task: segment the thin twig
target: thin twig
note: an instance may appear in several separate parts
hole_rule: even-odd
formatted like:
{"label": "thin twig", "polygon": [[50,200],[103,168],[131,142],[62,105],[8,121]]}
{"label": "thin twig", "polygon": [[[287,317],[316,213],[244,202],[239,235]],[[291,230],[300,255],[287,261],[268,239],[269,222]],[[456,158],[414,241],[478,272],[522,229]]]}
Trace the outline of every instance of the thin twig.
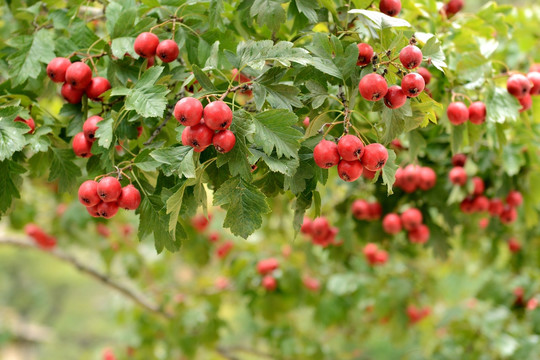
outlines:
{"label": "thin twig", "polygon": [[222,95],[219,99],[220,101],[224,100],[229,93],[234,92],[241,90],[242,90],[246,91],[250,89],[250,85],[248,83],[244,83],[231,88],[228,88]]}
{"label": "thin twig", "polygon": [[147,141],[142,144],[145,146],[147,146],[151,144],[155,138],[159,135],[162,130],[166,125],[168,123],[169,119],[171,119],[175,116],[173,115],[169,117],[165,117],[165,118],[154,131],[150,137]]}
{"label": "thin twig", "polygon": [[351,125],[350,120],[350,114],[351,112],[349,108],[345,93],[344,92],[343,87],[344,86],[340,85],[339,86],[338,98],[340,98],[344,107],[344,133],[347,134],[349,133],[349,129]]}

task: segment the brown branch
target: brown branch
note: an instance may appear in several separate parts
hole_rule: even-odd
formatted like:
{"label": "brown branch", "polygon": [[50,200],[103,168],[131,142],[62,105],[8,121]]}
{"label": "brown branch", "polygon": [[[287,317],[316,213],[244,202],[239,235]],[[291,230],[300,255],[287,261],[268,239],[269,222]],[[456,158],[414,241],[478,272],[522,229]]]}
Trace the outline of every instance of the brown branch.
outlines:
{"label": "brown branch", "polygon": [[0,245],[14,246],[16,247],[37,250],[49,255],[59,260],[72,266],[82,273],[86,274],[105,285],[117,291],[125,296],[141,307],[148,311],[166,318],[171,319],[174,315],[165,311],[141,294],[138,293],[124,285],[117,282],[106,275],[95,270],[80,262],[72,256],[57,249],[51,251],[47,251],[42,249],[29,240],[10,238],[0,238]]}
{"label": "brown branch", "polygon": [[231,88],[228,88],[222,95],[219,99],[220,101],[224,100],[229,93],[234,92],[241,90],[249,90],[250,87],[248,83],[244,83]]}
{"label": "brown branch", "polygon": [[339,86],[338,98],[342,101],[344,108],[344,130],[345,134],[349,134],[349,129],[351,125],[350,121],[350,117],[351,111],[348,104],[343,87],[344,86],[340,85]]}
{"label": "brown branch", "polygon": [[154,131],[150,137],[147,141],[142,144],[145,146],[147,146],[151,144],[155,138],[159,135],[162,130],[166,125],[168,122],[170,118],[171,120],[174,116],[174,115],[170,117],[165,117],[165,118]]}

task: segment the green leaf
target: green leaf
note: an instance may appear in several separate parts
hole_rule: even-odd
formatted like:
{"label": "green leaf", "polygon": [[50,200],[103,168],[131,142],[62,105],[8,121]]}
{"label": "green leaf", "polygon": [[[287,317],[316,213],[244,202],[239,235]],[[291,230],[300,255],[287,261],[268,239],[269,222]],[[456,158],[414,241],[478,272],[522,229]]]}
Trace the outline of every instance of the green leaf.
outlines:
{"label": "green leaf", "polygon": [[51,128],[47,126],[41,126],[36,129],[34,133],[27,136],[28,140],[28,145],[32,152],[46,152],[52,143],[46,135],[52,132]]}
{"label": "green leaf", "polygon": [[110,148],[113,140],[113,130],[112,128],[114,123],[113,119],[104,119],[98,123],[98,128],[95,135],[98,140],[98,145],[108,149]]}
{"label": "green leaf", "polygon": [[184,176],[187,178],[195,178],[195,168],[193,156],[193,148],[189,146],[180,146],[178,147],[168,147],[154,150],[150,155],[153,159],[162,164],[161,168],[166,175],[169,176],[176,173],[179,176]]}
{"label": "green leaf", "polygon": [[298,150],[300,146],[299,139],[301,139],[303,134],[293,126],[297,121],[297,116],[293,113],[286,110],[269,110],[258,114],[254,116],[255,132],[255,142],[258,146],[262,147],[265,153],[270,156],[275,148],[278,158],[283,156],[296,158],[298,155]]}
{"label": "green leaf", "polygon": [[138,235],[140,240],[145,240],[148,236],[153,235],[156,251],[160,254],[164,248],[172,252],[175,252],[179,250],[181,245],[181,240],[188,238],[183,228],[180,224],[177,224],[175,232],[168,231],[169,227],[169,217],[165,212],[163,204],[158,196],[152,195],[148,197],[144,197],[139,208],[140,217],[139,224]]}
{"label": "green leaf", "polygon": [[134,161],[134,165],[143,171],[155,171],[157,167],[159,167],[161,163],[151,158],[150,154],[153,150],[148,148],[139,152],[133,161]]}
{"label": "green leaf", "polygon": [[251,184],[239,177],[228,179],[214,194],[213,206],[221,206],[227,210],[223,226],[230,229],[233,234],[246,238],[262,225],[262,215],[271,212],[270,208],[266,202],[264,194]]}
{"label": "green leaf", "polygon": [[299,99],[297,95],[299,94],[300,90],[293,86],[282,84],[262,85],[264,84],[255,83],[253,86],[256,94],[260,94],[262,90],[257,88],[259,87],[263,88],[266,99],[270,105],[274,108],[283,109],[287,109],[291,111],[293,107],[302,107],[303,103]]}
{"label": "green leaf", "polygon": [[[13,121],[15,115],[10,115],[4,118],[0,112],[0,161],[11,159],[14,153],[23,149],[26,144],[26,140],[24,134],[28,132],[28,126],[20,122]],[[3,112],[7,108],[2,108]],[[13,109],[17,107],[9,107]]]}
{"label": "green leaf", "polygon": [[20,194],[18,190],[17,184],[21,183],[22,179],[20,175],[26,172],[25,168],[12,161],[8,160],[3,160],[5,161],[0,161],[0,189],[2,189],[0,192],[0,213],[5,213],[9,209],[14,198],[20,198]]}
{"label": "green leaf", "polygon": [[276,158],[273,156],[269,156],[262,152],[252,148],[251,152],[253,155],[251,162],[254,163],[261,159],[266,163],[270,170],[274,172],[278,172],[286,175],[291,176],[295,173],[299,165],[299,161],[298,158],[294,158],[288,159],[284,158],[280,159]]}
{"label": "green leaf", "polygon": [[439,70],[444,72],[444,68],[447,67],[445,55],[441,48],[441,45],[438,39],[432,34],[428,34],[430,36],[422,48],[422,52],[424,61],[429,62]]}
{"label": "green leaf", "polygon": [[286,18],[285,11],[281,5],[281,1],[277,0],[255,0],[250,10],[250,15],[253,17],[257,17],[257,21],[260,26],[266,25],[273,30],[277,30],[281,24],[285,22]]}
{"label": "green leaf", "polygon": [[59,179],[59,191],[62,192],[72,189],[76,183],[78,177],[81,176],[81,169],[72,161],[75,159],[75,155],[71,149],[61,149],[51,148],[49,153],[52,160],[48,180],[50,182]]}
{"label": "green leaf", "polygon": [[397,170],[398,166],[396,163],[396,155],[394,150],[388,150],[388,159],[385,165],[382,170],[382,176],[383,184],[387,186],[387,194],[390,195],[394,193],[392,188],[395,181],[395,174]]}
{"label": "green leaf", "polygon": [[234,176],[239,175],[244,179],[251,179],[251,167],[248,159],[251,155],[250,151],[247,145],[246,137],[252,135],[255,131],[252,119],[249,114],[243,111],[235,111],[233,121],[231,127],[231,131],[233,131],[236,137],[236,143],[233,149],[229,152],[225,154],[218,154],[217,161],[217,166],[221,167],[227,163],[230,173]]}
{"label": "green leaf", "polygon": [[493,123],[503,123],[508,120],[514,121],[518,119],[521,106],[516,98],[510,95],[506,89],[495,86],[490,86],[488,92],[485,103],[487,111],[486,116],[486,121]]}
{"label": "green leaf", "polygon": [[308,65],[311,61],[311,57],[306,49],[299,48],[295,48],[293,43],[285,41],[281,41],[274,45],[273,41],[269,40],[257,41],[249,41],[240,43],[237,48],[237,55],[239,59],[240,65],[239,67],[246,65],[258,70],[263,70],[264,67],[267,61],[271,60],[276,61],[283,66],[290,67],[292,62],[302,65]]}
{"label": "green leaf", "polygon": [[318,20],[317,12],[316,11],[319,7],[317,1],[311,0],[295,0],[296,7],[297,7],[299,12],[305,15],[311,23],[316,23]]}
{"label": "green leaf", "polygon": [[134,88],[126,98],[125,106],[127,110],[135,110],[140,115],[144,117],[162,117],[167,105],[166,95],[171,91],[164,86],[158,86],[139,88]]}
{"label": "green leaf", "polygon": [[405,129],[405,118],[412,116],[412,111],[411,107],[410,100],[406,100],[408,101],[401,107],[397,109],[391,109],[385,106],[383,107],[382,114],[382,120],[384,124],[384,132],[381,141],[385,145],[389,143],[403,133]]}
{"label": "green leaf", "polygon": [[138,60],[139,56],[134,50],[134,43],[135,39],[131,37],[119,37],[121,38],[116,38],[112,40],[111,49],[114,56],[120,59],[123,59],[126,53],[132,57]]}
{"label": "green leaf", "polygon": [[303,192],[298,195],[295,202],[294,213],[293,223],[293,227],[296,233],[299,232],[303,222],[304,215],[307,209],[311,206],[312,202],[312,197],[313,193],[310,191],[306,192]]}
{"label": "green leaf", "polygon": [[217,89],[209,78],[197,65],[193,65],[192,67],[193,73],[198,82],[200,83],[203,88],[209,91],[217,91]]}
{"label": "green leaf", "polygon": [[368,26],[370,25],[376,29],[395,28],[404,28],[411,27],[411,24],[405,20],[398,17],[391,17],[382,13],[378,11],[372,11],[360,9],[354,9],[349,11],[350,14],[359,14],[359,18],[365,21]]}
{"label": "green leaf", "polygon": [[169,221],[169,232],[176,232],[176,227],[178,223],[178,218],[182,205],[182,201],[187,182],[184,182],[172,196],[170,196],[166,203],[166,213],[170,216]]}

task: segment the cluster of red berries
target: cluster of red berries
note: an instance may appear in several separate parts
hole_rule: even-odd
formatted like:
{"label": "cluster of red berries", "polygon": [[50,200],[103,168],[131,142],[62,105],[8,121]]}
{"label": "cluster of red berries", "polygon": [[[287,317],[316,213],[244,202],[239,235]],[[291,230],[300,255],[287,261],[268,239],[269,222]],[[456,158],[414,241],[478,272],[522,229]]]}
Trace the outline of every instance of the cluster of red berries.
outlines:
{"label": "cluster of red berries", "polygon": [[409,324],[414,324],[420,321],[426,317],[431,314],[431,309],[428,307],[418,308],[414,305],[409,305],[407,308],[407,315],[409,319]]}
{"label": "cluster of red berries", "polygon": [[30,223],[25,226],[25,233],[34,240],[36,244],[40,247],[45,250],[50,250],[54,248],[57,242],[56,238],[52,236],[47,234],[42,228],[35,224]]}
{"label": "cluster of red berries", "polygon": [[279,266],[279,261],[274,258],[269,258],[261,260],[257,263],[257,272],[263,276],[261,284],[267,291],[274,291],[277,287],[277,281],[272,274]]}
{"label": "cluster of red berries", "polygon": [[510,252],[515,253],[519,252],[521,249],[521,243],[515,238],[513,237],[508,240],[508,247],[510,251]]}
{"label": "cluster of red berries", "polygon": [[517,211],[517,207],[522,206],[523,198],[520,192],[513,190],[508,193],[505,202],[497,198],[489,199],[482,195],[470,196],[461,201],[460,208],[462,212],[468,214],[476,212],[489,212],[492,217],[498,217],[503,224],[511,224],[516,220],[518,215]]}
{"label": "cluster of red berries", "polygon": [[191,97],[185,97],[177,102],[174,109],[174,116],[182,125],[186,126],[182,133],[182,141],[183,145],[193,147],[195,152],[202,152],[209,146],[213,144],[216,150],[221,153],[226,153],[232,150],[236,142],[236,138],[233,132],[228,129],[233,121],[233,113],[229,106],[224,102],[219,100],[210,103],[203,108],[202,104],[198,99]]}
{"label": "cluster of red berries", "polygon": [[91,150],[93,142],[95,141],[95,133],[98,128],[98,123],[104,119],[102,117],[95,115],[90,117],[84,122],[83,127],[83,131],[76,134],[73,138],[72,147],[74,152],[77,157],[87,158],[92,156]]}
{"label": "cluster of red berries", "polygon": [[430,229],[423,223],[423,217],[421,211],[416,208],[410,208],[402,213],[401,216],[395,213],[389,213],[383,218],[382,225],[385,232],[392,235],[398,234],[404,228],[408,233],[409,242],[422,244],[428,242],[430,235]]}
{"label": "cluster of red berries", "polygon": [[[212,214],[208,214],[208,217],[206,217],[202,214],[197,214],[191,218],[191,224],[195,230],[199,233],[204,233],[208,227],[212,218]],[[217,231],[213,231],[208,234],[208,240],[212,243],[217,243],[220,239],[220,235]]]}
{"label": "cluster of red berries", "polygon": [[336,237],[339,231],[339,229],[330,225],[329,220],[325,217],[322,216],[312,220],[305,216],[300,230],[302,234],[306,235],[310,237],[313,244],[325,247],[332,245],[337,246],[342,244],[336,241]]}
{"label": "cluster of red berries", "polygon": [[80,185],[78,192],[79,201],[85,206],[89,214],[94,217],[102,217],[109,219],[113,217],[117,213],[119,208],[123,208],[127,210],[135,210],[139,207],[141,200],[140,192],[132,184],[122,187],[117,178],[110,176],[102,177],[99,182],[92,180],[87,180]]}
{"label": "cluster of red berries", "polygon": [[72,63],[68,58],[57,57],[50,62],[47,67],[47,74],[52,81],[58,83],[64,83],[61,89],[61,93],[65,100],[72,104],[80,103],[84,93],[90,99],[94,101],[102,101],[101,95],[112,87],[106,78],[100,77],[92,77],[92,71],[88,65],[82,62],[76,62]]}
{"label": "cluster of red berries", "polygon": [[354,217],[359,220],[370,221],[375,221],[380,219],[382,215],[382,206],[377,202],[368,202],[364,200],[358,199],[353,202],[351,206],[351,211]]}
{"label": "cluster of red berries", "polygon": [[486,105],[480,101],[472,102],[468,108],[463,102],[451,102],[447,109],[447,115],[450,122],[454,125],[460,125],[464,123],[468,120],[472,123],[478,125],[484,123],[486,118]]}
{"label": "cluster of red berries", "polygon": [[442,11],[448,16],[446,17],[451,17],[460,11],[461,11],[464,5],[464,0],[451,0],[443,6]]}
{"label": "cluster of red berries", "polygon": [[148,66],[152,66],[154,62],[154,56],[158,56],[163,63],[169,63],[177,59],[179,54],[179,49],[177,43],[172,40],[164,40],[160,42],[159,38],[155,34],[148,32],[144,32],[138,35],[134,43],[134,51],[140,56],[148,59]]}
{"label": "cluster of red berries", "polygon": [[403,168],[398,168],[395,175],[395,181],[394,185],[407,193],[411,193],[419,189],[425,191],[429,190],[435,186],[437,180],[437,176],[434,170],[428,167],[424,167],[410,164]]}
{"label": "cluster of red berries", "polygon": [[525,291],[522,287],[518,287],[514,289],[513,293],[515,297],[514,304],[514,306],[519,307],[526,307],[529,311],[535,310],[538,306],[538,301],[536,298],[532,297],[527,301],[525,301]]}
{"label": "cluster of red berries", "polygon": [[536,64],[531,66],[529,73],[526,76],[521,74],[514,74],[509,77],[507,81],[507,91],[519,101],[522,107],[521,106],[520,113],[529,110],[532,106],[532,96],[540,95],[540,68]]}
{"label": "cluster of red berries", "polygon": [[313,154],[315,163],[323,169],[327,169],[337,165],[340,178],[348,182],[356,181],[362,174],[364,170],[372,172],[369,176],[373,177],[376,172],[384,167],[388,158],[388,150],[381,144],[375,143],[364,146],[362,140],[356,136],[348,134],[341,137],[337,143],[323,139],[315,146]]}
{"label": "cluster of red berries", "polygon": [[367,243],[363,249],[363,253],[365,257],[367,262],[372,266],[378,265],[382,265],[388,261],[388,253],[384,250],[378,248],[377,244],[373,243]]}

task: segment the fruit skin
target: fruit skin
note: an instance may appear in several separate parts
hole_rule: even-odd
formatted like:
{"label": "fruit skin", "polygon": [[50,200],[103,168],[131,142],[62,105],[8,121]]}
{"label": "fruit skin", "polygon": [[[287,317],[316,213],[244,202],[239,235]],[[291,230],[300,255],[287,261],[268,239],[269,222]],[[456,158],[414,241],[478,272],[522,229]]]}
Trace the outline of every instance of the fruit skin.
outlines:
{"label": "fruit skin", "polygon": [[461,203],[460,204],[460,210],[464,213],[468,214],[473,213],[475,209],[474,204],[474,199],[471,197],[466,197],[468,198],[463,199]]}
{"label": "fruit skin", "polygon": [[257,272],[262,275],[265,275],[272,272],[278,268],[279,266],[279,262],[277,259],[273,258],[267,258],[269,259],[264,259],[259,261],[257,264]]}
{"label": "fruit skin", "polygon": [[313,237],[321,237],[327,234],[330,228],[330,225],[327,218],[323,217],[318,217],[312,221],[312,231],[311,233]]}
{"label": "fruit skin", "polygon": [[156,55],[156,50],[159,44],[159,38],[155,34],[148,32],[144,32],[139,34],[136,39],[134,43],[134,51],[140,56],[144,58],[152,58]]}
{"label": "fruit skin", "polygon": [[183,130],[182,137],[182,141],[184,145],[193,147],[195,152],[201,152],[209,146],[212,142],[214,132],[205,125],[205,123],[200,123],[194,126],[187,127]]}
{"label": "fruit skin", "polygon": [[362,175],[365,178],[369,180],[373,180],[374,179],[377,172],[376,171],[372,171],[365,168],[363,168]]}
{"label": "fruit skin", "polygon": [[512,253],[516,253],[520,251],[521,249],[521,245],[517,239],[515,238],[510,238],[508,241],[508,247],[509,249]]}
{"label": "fruit skin", "polygon": [[262,280],[261,284],[266,290],[271,292],[275,290],[277,287],[277,282],[275,278],[270,275],[266,275]]}
{"label": "fruit skin", "polygon": [[535,71],[536,72],[531,72],[527,74],[527,77],[532,84],[532,88],[530,90],[530,95],[539,95],[540,93],[540,73]]}
{"label": "fruit skin", "polygon": [[462,167],[453,167],[449,174],[449,178],[452,183],[456,185],[462,186],[466,184],[468,177],[466,172],[464,168]]}
{"label": "fruit skin", "polygon": [[385,14],[389,16],[395,17],[396,16],[400,13],[401,9],[401,0],[381,0],[379,7],[380,11]]}
{"label": "fruit skin", "polygon": [[354,217],[360,220],[365,220],[369,219],[370,216],[369,211],[369,204],[367,201],[363,200],[356,200],[352,203],[351,207],[351,211]]}
{"label": "fruit skin", "polygon": [[64,83],[61,89],[61,94],[67,102],[73,104],[77,104],[81,102],[82,97],[84,94],[84,90],[78,90],[74,88],[69,84],[68,83]]}
{"label": "fruit skin", "polygon": [[382,215],[382,207],[380,203],[376,202],[369,202],[368,205],[369,213],[368,211],[369,216],[368,220],[372,220],[372,221],[380,219],[380,218]]}
{"label": "fruit skin", "polygon": [[419,67],[418,66],[417,71],[423,78],[425,83],[425,85],[428,85],[430,83],[432,76],[428,69],[423,67]]}
{"label": "fruit skin", "polygon": [[97,205],[97,211],[100,215],[102,217],[106,219],[109,219],[116,215],[116,212],[117,214],[119,208],[117,203],[113,201],[111,202],[101,202],[101,203]]}
{"label": "fruit skin", "polygon": [[211,218],[210,215],[207,219],[204,215],[200,214],[196,214],[191,220],[191,224],[197,232],[201,233],[205,231],[208,226],[210,222]]}
{"label": "fruit skin", "polygon": [[338,164],[338,173],[341,179],[345,181],[350,182],[357,180],[361,176],[363,168],[359,160],[350,161],[342,160]]}
{"label": "fruit skin", "polygon": [[203,106],[201,102],[197,99],[192,97],[185,97],[178,101],[175,106],[174,111],[174,115],[177,120],[183,125],[188,126],[193,126],[199,124],[203,115]]}
{"label": "fruit skin", "polygon": [[447,115],[450,122],[454,125],[460,125],[464,123],[468,120],[469,116],[469,110],[466,105],[462,102],[454,102],[450,103],[447,109]]}
{"label": "fruit skin", "polygon": [[97,205],[102,201],[98,195],[97,190],[98,182],[91,180],[87,180],[80,185],[78,192],[78,196],[79,200],[84,206],[88,207],[92,207]]}
{"label": "fruit skin", "polygon": [[116,202],[122,193],[122,187],[120,183],[116,178],[111,176],[107,176],[102,178],[99,182],[97,188],[97,192],[100,198],[104,202]]}
{"label": "fruit skin", "polygon": [[478,102],[474,102],[469,106],[468,110],[469,114],[468,116],[470,122],[477,125],[484,123],[486,118],[486,107],[484,103],[480,101],[476,101]]}
{"label": "fruit skin", "polygon": [[102,101],[101,95],[105,92],[111,89],[111,85],[109,81],[105,78],[101,77],[95,77],[91,79],[91,80],[85,91],[89,99],[96,101]]}
{"label": "fruit skin", "polygon": [[234,243],[232,241],[228,241],[224,243],[216,250],[216,255],[221,259],[225,258],[230,252],[233,248],[234,247]]}
{"label": "fruit skin", "polygon": [[303,125],[307,128],[308,127],[310,123],[310,119],[309,117],[305,117],[303,121]]}
{"label": "fruit skin", "polygon": [[90,83],[92,79],[92,71],[89,66],[84,63],[80,62],[73,63],[67,68],[65,76],[66,83],[70,84],[74,89],[81,90],[85,90]]}
{"label": "fruit skin", "polygon": [[99,116],[95,115],[90,117],[84,122],[83,127],[83,131],[85,138],[88,142],[93,142],[96,140],[95,137],[95,133],[98,128],[97,123],[103,120],[103,118]]}
{"label": "fruit skin", "polygon": [[304,234],[309,235],[312,233],[312,222],[308,217],[304,217],[303,222],[301,226],[300,232]]}
{"label": "fruit skin", "polygon": [[510,94],[519,99],[524,97],[528,95],[532,87],[530,80],[525,76],[521,74],[514,74],[508,78],[507,83],[507,89]]}
{"label": "fruit skin", "polygon": [[30,129],[27,133],[33,134],[35,130],[35,121],[30,117],[27,119],[23,119],[22,117],[18,116],[13,120],[16,122],[22,122],[26,124],[26,125],[30,127]]}
{"label": "fruit skin", "polygon": [[76,156],[84,158],[87,158],[92,156],[91,150],[92,146],[92,143],[86,140],[86,139],[83,132],[80,132],[73,137],[73,141],[72,146],[74,152]]}
{"label": "fruit skin", "polygon": [[359,55],[358,54],[357,66],[364,66],[370,64],[373,56],[374,52],[373,48],[368,44],[366,43],[361,43],[357,44]]}
{"label": "fruit skin", "polygon": [[423,218],[422,214],[419,209],[414,208],[410,208],[405,211],[401,214],[401,220],[404,228],[409,231],[414,229],[421,225],[423,220]]}
{"label": "fruit skin", "polygon": [[421,64],[423,57],[422,51],[418,47],[414,45],[408,45],[401,50],[399,56],[401,62],[404,67],[408,69],[412,69],[416,68]]}
{"label": "fruit skin", "polygon": [[61,83],[65,82],[65,76],[67,68],[72,64],[69,59],[61,57],[57,57],[49,62],[46,69],[48,77],[54,82]]}
{"label": "fruit skin", "polygon": [[119,207],[128,210],[136,210],[139,206],[141,202],[141,196],[139,190],[130,184],[123,188],[122,189],[121,194],[117,201]]}
{"label": "fruit skin", "polygon": [[424,224],[420,224],[420,225],[416,227],[408,232],[408,237],[411,243],[417,243],[421,244],[426,243],[429,239],[430,235],[430,231],[428,227]]}
{"label": "fruit skin", "polygon": [[374,73],[370,73],[362,78],[359,83],[359,92],[363,98],[369,101],[377,101],[381,99],[385,96],[388,91],[388,86],[387,82],[384,77],[378,74]]}
{"label": "fruit skin", "polygon": [[169,63],[177,59],[179,54],[179,50],[178,46],[176,42],[168,39],[160,42],[156,49],[156,55],[165,63]]}
{"label": "fruit skin", "polygon": [[473,203],[473,207],[476,212],[487,212],[489,209],[490,202],[488,198],[482,195],[481,195],[474,198]]}
{"label": "fruit skin", "polygon": [[423,77],[418,73],[409,73],[403,77],[402,81],[401,86],[403,93],[410,97],[417,97],[424,90],[425,86],[425,81]]}
{"label": "fruit skin", "polygon": [[371,171],[376,171],[384,167],[388,158],[388,152],[386,148],[381,144],[377,143],[375,143],[365,146],[363,155],[361,161],[362,165],[366,168]]}
{"label": "fruit skin", "polygon": [[485,190],[485,185],[483,179],[482,179],[479,177],[473,177],[472,179],[474,186],[473,195],[478,196],[483,194]]}
{"label": "fruit skin", "polygon": [[395,109],[399,108],[404,105],[407,99],[407,95],[403,92],[402,87],[396,85],[392,85],[388,90],[384,98],[384,103],[388,108]]}
{"label": "fruit skin", "polygon": [[217,151],[221,153],[227,153],[234,148],[236,142],[236,138],[233,132],[229,130],[223,130],[216,133],[213,137],[213,144]]}
{"label": "fruit skin", "polygon": [[35,241],[38,246],[45,250],[50,250],[56,246],[56,238],[45,233],[40,227],[35,224],[30,223],[25,226],[25,233]]}
{"label": "fruit skin", "polygon": [[513,207],[517,207],[522,205],[521,204],[523,203],[523,198],[522,194],[518,191],[517,191],[514,190],[509,192],[506,198],[506,203],[511,206]]}
{"label": "fruit skin", "polygon": [[428,167],[422,167],[419,171],[419,180],[418,185],[422,190],[426,191],[434,187],[436,183],[437,176],[434,170]]}
{"label": "fruit skin", "polygon": [[226,129],[231,125],[233,117],[232,111],[227,104],[222,101],[218,100],[210,103],[204,107],[203,114],[204,119],[206,126],[213,130],[222,130]]}
{"label": "fruit skin", "polygon": [[518,99],[518,100],[522,107],[521,108],[519,111],[520,113],[529,110],[532,106],[532,99],[531,95],[527,94],[527,95],[523,97]]}
{"label": "fruit skin", "polygon": [[465,165],[467,159],[467,156],[464,154],[456,154],[452,157],[451,161],[453,166],[460,167],[466,166]]}
{"label": "fruit skin", "polygon": [[364,145],[360,138],[356,136],[348,134],[342,137],[338,142],[337,146],[339,154],[343,160],[350,161],[354,161],[360,159],[363,154],[364,149]]}
{"label": "fruit skin", "polygon": [[340,160],[340,156],[338,150],[338,146],[334,142],[323,139],[315,146],[313,154],[315,163],[320,167],[324,169],[327,169],[337,165]]}
{"label": "fruit skin", "polygon": [[394,235],[398,233],[402,230],[402,224],[401,219],[399,215],[394,213],[388,213],[383,219],[382,223],[383,229],[386,233]]}
{"label": "fruit skin", "polygon": [[491,216],[500,216],[502,213],[504,209],[504,204],[503,204],[502,200],[495,198],[496,199],[491,199],[488,210],[489,211]]}
{"label": "fruit skin", "polygon": [[[101,217],[101,216],[98,211],[98,209],[97,209],[99,204],[96,205],[91,207],[86,207],[87,212],[93,217],[97,218]],[[101,204],[101,201],[100,202]]]}
{"label": "fruit skin", "polygon": [[446,13],[450,18],[453,14],[454,15],[460,11],[463,8],[464,4],[464,0],[450,0],[444,7]]}
{"label": "fruit skin", "polygon": [[517,210],[513,207],[506,205],[503,209],[503,210],[500,215],[500,221],[504,224],[509,224],[513,222],[517,219]]}

